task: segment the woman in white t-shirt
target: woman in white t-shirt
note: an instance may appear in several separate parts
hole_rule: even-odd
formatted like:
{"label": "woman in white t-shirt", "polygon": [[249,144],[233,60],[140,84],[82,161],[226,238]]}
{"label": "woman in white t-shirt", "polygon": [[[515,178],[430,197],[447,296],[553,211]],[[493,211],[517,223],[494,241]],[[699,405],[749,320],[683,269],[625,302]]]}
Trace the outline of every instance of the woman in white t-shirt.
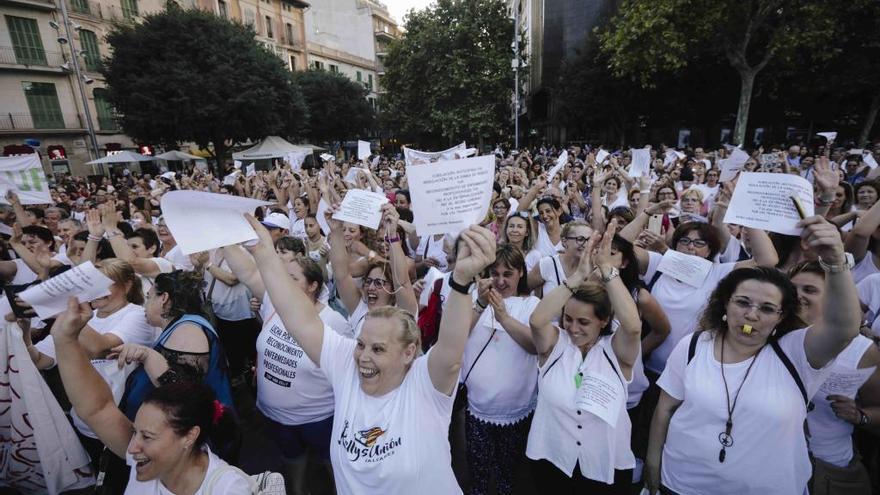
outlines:
{"label": "woman in white t-shirt", "polygon": [[[158,334],[158,329],[148,324],[143,309],[144,297],[138,280],[130,264],[118,259],[107,259],[98,263],[99,270],[114,282],[109,288],[110,294],[91,302],[94,313],[78,336],[80,343],[103,380],[117,391],[117,402],[121,397],[128,370],[118,368],[115,361],[105,359],[112,349],[123,344],[151,345]],[[39,369],[48,369],[56,365],[56,352],[54,342],[51,338],[44,339],[35,345],[31,343],[29,329],[24,329],[24,338],[30,357]],[[91,457],[93,465],[97,465],[103,445],[92,430],[78,417],[76,410],[71,410],[73,419],[82,443]]]}
{"label": "woman in white t-shirt", "polygon": [[[872,340],[859,334],[837,357],[831,367],[831,372],[812,400],[813,407],[806,418],[810,435],[809,446],[814,468],[811,484],[811,493],[822,493],[828,495],[870,495],[871,487],[869,477],[861,458],[854,450],[853,433],[856,426],[863,428],[873,428],[880,419],[880,350]],[[825,273],[818,262],[805,262],[797,265],[789,272],[789,277],[796,288],[800,304],[798,314],[808,326],[821,320],[824,312]]]}
{"label": "woman in white t-shirt", "polygon": [[880,272],[880,200],[864,213],[846,237],[845,249],[852,254],[856,264],[853,274],[856,284],[868,276]]}
{"label": "woman in white t-shirt", "polygon": [[[448,430],[454,397],[472,313],[471,282],[494,258],[495,247],[494,235],[486,229],[473,225],[462,233],[455,269],[449,283],[453,288],[444,311],[437,342],[425,356],[420,356],[419,330],[412,315],[397,308],[381,307],[371,310],[356,341],[326,331],[312,303],[299,287],[283,274],[283,265],[273,250],[266,230],[249,214],[248,220],[259,235],[259,243],[251,248],[270,297],[286,327],[312,361],[318,362],[333,387],[335,401],[333,431],[330,446],[337,491],[341,495],[368,493],[418,493],[422,495],[452,495],[461,493],[452,470]],[[390,227],[393,222],[386,213],[383,223]]]}
{"label": "woman in white t-shirt", "polygon": [[506,218],[500,237],[499,244],[509,244],[517,248],[524,254],[527,270],[532,270],[532,268],[538,264],[542,257],[542,253],[534,248],[535,238],[535,232],[533,229],[533,223],[526,212],[517,212]]}
{"label": "woman in white t-shirt", "polygon": [[593,229],[583,221],[573,221],[565,224],[562,229],[562,240],[563,252],[554,255],[542,257],[539,263],[530,269],[528,276],[528,284],[529,288],[536,291],[536,295],[548,294],[551,290],[566,280],[568,275],[576,270],[581,256],[593,234]]}
{"label": "woman in white t-shirt", "polygon": [[474,307],[474,323],[465,351],[462,371],[464,383],[468,388],[465,428],[467,444],[467,458],[471,481],[470,494],[487,494],[493,477],[498,494],[512,494],[516,467],[522,461],[531,417],[536,401],[535,351],[527,321],[540,299],[528,295],[525,264],[522,252],[510,245],[501,245],[496,249],[495,261],[488,269],[489,278],[479,281],[479,296]]}
{"label": "woman in white t-shirt", "polygon": [[[267,437],[276,444],[282,454],[282,471],[286,484],[293,493],[306,493],[306,469],[309,459],[307,454],[310,450],[318,464],[324,463],[327,469],[320,484],[331,485],[329,459],[330,434],[333,420],[333,392],[330,384],[318,366],[306,356],[300,344],[285,328],[266,291],[265,285],[252,257],[237,245],[223,248],[225,257],[238,279],[261,301],[260,311],[263,327],[256,340],[257,407],[265,417]],[[349,336],[349,327],[345,318],[331,308],[317,301],[324,285],[321,267],[313,260],[300,256],[284,262],[287,273],[314,305],[326,331],[332,331],[344,336]]]}
{"label": "woman in white t-shirt", "polygon": [[399,215],[393,205],[386,203],[382,208],[382,241],[389,244],[390,259],[386,262],[382,261],[370,263],[359,287],[350,273],[349,256],[341,246],[345,245],[343,230],[343,223],[331,217],[338,210],[335,205],[328,209],[326,216],[331,230],[330,243],[333,247],[330,251],[330,258],[337,292],[349,316],[349,322],[354,338],[359,335],[368,312],[379,307],[394,305],[413,315],[418,314],[418,301],[415,296],[409,277],[408,260],[401,247],[401,239],[398,235],[397,223]]}
{"label": "woman in white t-shirt", "polygon": [[222,444],[235,430],[234,420],[217,400],[209,387],[198,382],[183,381],[157,387],[147,393],[132,422],[118,407],[110,389],[92,365],[77,337],[92,314],[88,304],[77,304],[76,298],[70,298],[66,312],[59,315],[52,329],[60,375],[71,403],[82,419],[114,454],[127,460],[131,474],[124,493],[128,495],[251,495],[252,482],[238,471],[228,470],[218,477],[211,474],[228,465],[212,453],[208,445],[212,440]]}
{"label": "woman in white t-shirt", "polygon": [[859,332],[860,316],[857,294],[837,228],[818,216],[802,220],[802,241],[822,259],[826,272],[822,318],[809,328],[799,328],[797,291],[787,277],[774,269],[761,267],[736,270],[722,280],[713,292],[700,320],[700,333],[682,338],[677,344],[658,383],[662,390],[652,423],[646,466],[646,482],[651,494],[662,487],[672,493],[740,494],[744,493],[781,494],[803,493],[810,477],[810,464],[803,428],[808,403],[833,368],[828,366]]}
{"label": "woman in white t-shirt", "polygon": [[[621,278],[612,253],[613,230],[608,231],[599,246],[596,234],[584,251],[577,268],[567,280],[546,294],[533,313],[530,322],[534,345],[538,353],[539,390],[537,407],[528,440],[527,456],[531,459],[536,488],[543,493],[629,494],[635,460],[630,448],[631,425],[626,408],[628,384],[632,382],[634,366],[640,357],[641,323],[636,305]],[[551,322],[561,311],[563,316],[561,329]],[[596,401],[592,391],[602,390],[602,402]],[[587,280],[596,273],[604,286]],[[618,322],[617,330],[612,330],[612,319]],[[590,254],[598,244],[598,252]]]}

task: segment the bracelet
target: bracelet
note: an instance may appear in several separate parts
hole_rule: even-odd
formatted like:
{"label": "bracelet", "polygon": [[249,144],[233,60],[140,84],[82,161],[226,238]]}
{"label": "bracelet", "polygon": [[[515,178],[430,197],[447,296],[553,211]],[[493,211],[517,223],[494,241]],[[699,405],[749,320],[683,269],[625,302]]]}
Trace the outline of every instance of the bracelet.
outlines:
{"label": "bracelet", "polygon": [[400,242],[400,240],[401,240],[399,236],[389,237],[388,238],[386,235],[385,240],[387,243],[393,243]]}
{"label": "bracelet", "polygon": [[88,241],[100,242],[103,238],[102,236],[98,236],[90,234],[89,234],[87,238]]}
{"label": "bracelet", "polygon": [[469,295],[470,293],[470,289],[473,284],[472,280],[465,285],[460,284],[455,281],[453,275],[449,275],[448,284],[451,289],[462,294]]}
{"label": "bracelet", "polygon": [[641,195],[642,194],[650,194],[650,189],[644,189],[639,191]]}
{"label": "bracelet", "polygon": [[567,289],[572,293],[575,293],[575,289],[574,289],[568,285],[567,280],[563,281],[562,281],[561,285],[565,287]]}
{"label": "bracelet", "polygon": [[481,314],[485,311],[486,307],[480,305],[478,301],[474,306],[473,309],[477,314]]}
{"label": "bracelet", "polygon": [[121,231],[117,230],[113,231],[109,231],[105,232],[105,237],[109,239],[117,236],[121,235]]}
{"label": "bracelet", "polygon": [[484,310],[487,308],[488,304],[482,304],[479,299],[476,299],[476,304],[480,309],[480,311]]}

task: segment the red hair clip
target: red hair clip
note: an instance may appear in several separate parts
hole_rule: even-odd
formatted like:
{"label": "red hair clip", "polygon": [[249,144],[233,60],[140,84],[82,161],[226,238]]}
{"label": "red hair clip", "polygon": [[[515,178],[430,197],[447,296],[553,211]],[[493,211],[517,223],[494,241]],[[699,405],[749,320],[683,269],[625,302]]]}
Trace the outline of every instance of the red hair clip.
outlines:
{"label": "red hair clip", "polygon": [[223,415],[225,409],[222,403],[217,400],[213,400],[213,411],[212,424],[215,426],[219,424],[219,422]]}

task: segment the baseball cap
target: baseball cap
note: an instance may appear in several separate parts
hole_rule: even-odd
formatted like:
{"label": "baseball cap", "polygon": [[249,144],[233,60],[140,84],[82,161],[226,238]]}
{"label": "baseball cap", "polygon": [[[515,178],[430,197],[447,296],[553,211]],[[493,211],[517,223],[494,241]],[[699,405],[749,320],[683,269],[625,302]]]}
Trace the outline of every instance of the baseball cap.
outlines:
{"label": "baseball cap", "polygon": [[290,229],[290,222],[289,218],[285,215],[277,212],[273,212],[265,216],[265,217],[261,223],[268,228],[276,228],[288,230]]}

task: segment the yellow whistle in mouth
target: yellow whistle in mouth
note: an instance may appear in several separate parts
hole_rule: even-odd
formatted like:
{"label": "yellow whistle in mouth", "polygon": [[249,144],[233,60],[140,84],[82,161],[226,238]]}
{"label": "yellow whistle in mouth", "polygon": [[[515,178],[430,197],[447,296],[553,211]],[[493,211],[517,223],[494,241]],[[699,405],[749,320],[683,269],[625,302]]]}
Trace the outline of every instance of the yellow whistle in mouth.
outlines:
{"label": "yellow whistle in mouth", "polygon": [[747,335],[749,335],[751,334],[753,329],[752,326],[748,325],[743,325],[742,330],[743,333]]}

